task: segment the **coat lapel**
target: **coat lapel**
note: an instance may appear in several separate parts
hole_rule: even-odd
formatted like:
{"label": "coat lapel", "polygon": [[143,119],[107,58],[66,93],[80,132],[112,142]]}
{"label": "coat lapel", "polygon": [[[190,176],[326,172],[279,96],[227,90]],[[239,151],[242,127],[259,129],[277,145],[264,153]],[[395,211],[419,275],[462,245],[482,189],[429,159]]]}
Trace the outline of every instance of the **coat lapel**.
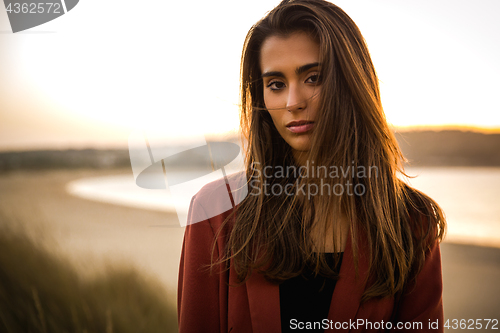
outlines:
{"label": "coat lapel", "polygon": [[[356,316],[362,295],[365,289],[365,283],[368,273],[369,257],[369,250],[367,245],[367,241],[361,231],[358,234],[358,269],[359,275],[356,277],[352,244],[350,232],[349,233],[340,270],[340,277],[336,284],[331,302],[328,319],[340,323],[352,321]],[[281,332],[279,285],[266,281],[263,275],[254,271],[246,283],[253,332]],[[340,330],[347,332],[349,328]]]}
{"label": "coat lapel", "polygon": [[271,283],[265,280],[264,275],[254,271],[251,276],[246,282],[247,288],[249,305],[252,324],[253,332],[281,332],[280,302],[279,293],[279,285]]}
{"label": "coat lapel", "polygon": [[[365,288],[365,284],[368,272],[369,260],[369,251],[366,240],[361,231],[358,234],[358,277],[356,274],[353,251],[353,247],[350,233],[348,237],[340,271],[340,276],[335,287],[329,312],[329,319],[334,323],[348,323],[356,318],[356,314],[360,305],[361,298]],[[347,327],[340,330],[346,332],[350,329]]]}

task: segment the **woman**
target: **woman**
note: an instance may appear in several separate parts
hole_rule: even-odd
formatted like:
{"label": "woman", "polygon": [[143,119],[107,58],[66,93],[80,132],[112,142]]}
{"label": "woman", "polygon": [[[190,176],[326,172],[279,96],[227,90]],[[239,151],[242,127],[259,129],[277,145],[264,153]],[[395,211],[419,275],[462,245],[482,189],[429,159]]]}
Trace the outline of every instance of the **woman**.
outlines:
{"label": "woman", "polygon": [[246,176],[248,180],[248,194],[242,202],[224,213],[198,222],[201,211],[220,204],[210,194],[224,182],[209,184],[193,197],[189,213],[191,224],[186,227],[179,277],[178,304],[180,332],[283,332],[307,329],[318,331],[379,331],[403,329],[443,332],[442,284],[439,243],[444,236],[445,222],[442,211],[433,200],[398,179],[397,173],[403,174],[403,157],[382,110],[377,77],[364,40],[355,23],[337,6],[322,0],[285,0],[251,28],[244,43],[241,68],[241,127],[246,143]]}

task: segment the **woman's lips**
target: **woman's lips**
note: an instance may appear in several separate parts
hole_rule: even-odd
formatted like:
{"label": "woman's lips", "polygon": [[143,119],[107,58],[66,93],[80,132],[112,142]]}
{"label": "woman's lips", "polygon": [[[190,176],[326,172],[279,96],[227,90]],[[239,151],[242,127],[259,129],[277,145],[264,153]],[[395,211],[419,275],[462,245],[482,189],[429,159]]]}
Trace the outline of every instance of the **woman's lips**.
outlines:
{"label": "woman's lips", "polygon": [[303,133],[309,131],[314,127],[314,123],[308,123],[304,124],[299,124],[295,125],[287,126],[287,129],[294,133],[298,134],[299,133]]}

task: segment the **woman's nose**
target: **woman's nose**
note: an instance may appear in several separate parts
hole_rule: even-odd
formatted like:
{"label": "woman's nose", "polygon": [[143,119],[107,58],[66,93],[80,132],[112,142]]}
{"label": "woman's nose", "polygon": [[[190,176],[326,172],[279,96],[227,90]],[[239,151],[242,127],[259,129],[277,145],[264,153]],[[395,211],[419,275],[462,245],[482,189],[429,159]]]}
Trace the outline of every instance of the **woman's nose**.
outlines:
{"label": "woman's nose", "polygon": [[305,109],[307,104],[306,101],[307,100],[303,94],[299,86],[295,85],[291,85],[289,88],[288,94],[288,98],[286,107],[289,112],[292,112],[301,110]]}

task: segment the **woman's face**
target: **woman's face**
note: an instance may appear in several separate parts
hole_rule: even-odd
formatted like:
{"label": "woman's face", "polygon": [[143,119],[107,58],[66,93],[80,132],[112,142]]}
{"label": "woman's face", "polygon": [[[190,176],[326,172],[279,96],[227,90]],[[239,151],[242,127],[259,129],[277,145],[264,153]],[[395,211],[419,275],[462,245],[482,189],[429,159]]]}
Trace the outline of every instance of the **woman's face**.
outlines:
{"label": "woman's face", "polygon": [[321,87],[319,60],[319,45],[306,32],[295,32],[286,37],[274,36],[268,37],[262,45],[260,55],[260,66],[262,75],[264,91],[263,93],[265,105],[273,120],[275,127],[283,138],[291,147],[295,157],[300,163],[306,153],[310,148],[310,139],[317,120],[318,98]]}

